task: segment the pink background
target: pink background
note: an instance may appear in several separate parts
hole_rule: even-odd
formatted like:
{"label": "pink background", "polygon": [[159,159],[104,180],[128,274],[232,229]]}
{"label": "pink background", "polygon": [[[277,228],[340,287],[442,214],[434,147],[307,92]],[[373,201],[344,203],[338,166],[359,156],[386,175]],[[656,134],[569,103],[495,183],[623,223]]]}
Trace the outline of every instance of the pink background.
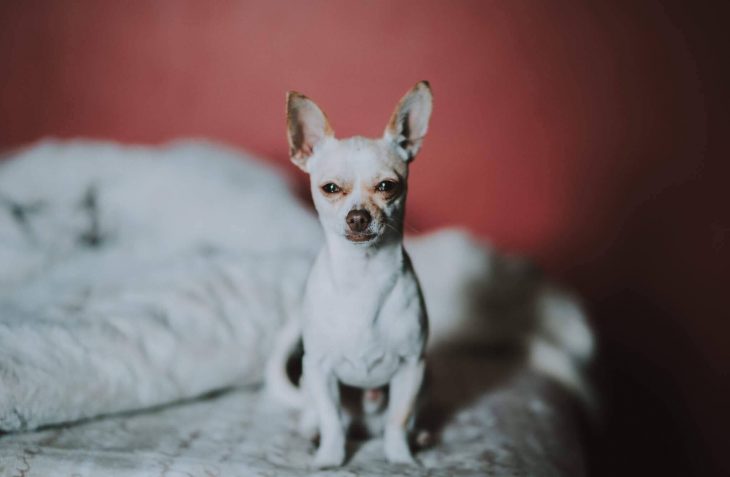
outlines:
{"label": "pink background", "polygon": [[380,135],[398,98],[418,80],[429,79],[436,98],[430,133],[413,167],[408,219],[412,230],[425,231],[444,225],[461,225],[505,248],[530,254],[548,271],[584,293],[602,338],[602,362],[597,369],[607,408],[605,427],[592,447],[594,471],[603,476],[629,472],[628,461],[638,475],[703,474],[728,463],[720,456],[728,413],[730,352],[727,298],[730,260],[727,178],[728,132],[726,14],[711,5],[674,2],[523,1],[213,2],[171,1],[141,2],[0,2],[0,148],[14,147],[47,136],[108,138],[128,142],[158,143],[181,136],[204,136],[242,146],[276,163],[304,185],[305,177],[288,163],[284,124],[284,92],[294,88],[314,98],[329,116],[338,135]]}

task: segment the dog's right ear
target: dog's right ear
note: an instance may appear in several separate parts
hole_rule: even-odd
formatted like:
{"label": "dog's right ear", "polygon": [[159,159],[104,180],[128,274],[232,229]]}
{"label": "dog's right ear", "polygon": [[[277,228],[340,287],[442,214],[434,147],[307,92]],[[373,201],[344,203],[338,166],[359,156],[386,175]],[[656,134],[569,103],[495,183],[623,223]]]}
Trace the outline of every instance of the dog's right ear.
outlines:
{"label": "dog's right ear", "polygon": [[406,162],[410,162],[417,154],[427,131],[432,109],[432,95],[430,86],[427,81],[421,81],[414,86],[400,101],[392,115],[384,134],[385,138],[394,145],[399,156]]}
{"label": "dog's right ear", "polygon": [[334,133],[324,112],[310,99],[301,93],[290,91],[287,95],[287,116],[288,138],[290,149],[290,157],[293,163],[304,171],[308,172],[307,163],[319,143],[329,137],[334,137]]}

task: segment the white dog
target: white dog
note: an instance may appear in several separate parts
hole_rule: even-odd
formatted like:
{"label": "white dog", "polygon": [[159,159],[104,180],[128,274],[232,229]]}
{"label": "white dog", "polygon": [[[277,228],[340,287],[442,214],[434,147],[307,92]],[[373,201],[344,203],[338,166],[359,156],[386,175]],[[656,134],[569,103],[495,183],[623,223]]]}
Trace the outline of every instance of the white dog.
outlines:
{"label": "white dog", "polygon": [[[391,463],[414,463],[408,443],[408,434],[414,418],[415,402],[424,377],[424,353],[428,332],[428,320],[420,287],[409,258],[403,247],[403,226],[409,164],[418,152],[427,129],[432,107],[430,85],[424,81],[416,85],[400,100],[380,140],[357,137],[337,140],[326,116],[312,100],[296,92],[287,94],[288,133],[291,161],[310,175],[312,197],[325,233],[325,243],[311,270],[304,293],[301,317],[290,322],[280,336],[267,371],[267,386],[290,403],[302,407],[301,428],[304,434],[320,433],[320,444],[313,463],[318,467],[340,466],[345,460],[345,426],[340,412],[339,383],[365,389],[366,399],[379,399],[377,388],[389,385],[389,397],[384,426],[385,455]],[[283,363],[301,334],[304,347],[302,384],[307,400],[305,407],[286,378]]]}

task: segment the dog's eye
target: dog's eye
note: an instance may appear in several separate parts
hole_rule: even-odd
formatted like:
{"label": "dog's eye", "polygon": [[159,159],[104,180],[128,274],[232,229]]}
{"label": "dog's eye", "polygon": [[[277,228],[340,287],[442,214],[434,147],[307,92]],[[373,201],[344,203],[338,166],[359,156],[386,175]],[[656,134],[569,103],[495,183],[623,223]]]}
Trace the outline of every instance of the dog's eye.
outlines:
{"label": "dog's eye", "polygon": [[394,191],[397,187],[397,183],[393,181],[389,180],[386,180],[379,183],[376,188],[378,192],[390,192]]}
{"label": "dog's eye", "polygon": [[341,191],[340,187],[333,183],[328,183],[324,185],[320,188],[327,194],[332,194],[337,193]]}

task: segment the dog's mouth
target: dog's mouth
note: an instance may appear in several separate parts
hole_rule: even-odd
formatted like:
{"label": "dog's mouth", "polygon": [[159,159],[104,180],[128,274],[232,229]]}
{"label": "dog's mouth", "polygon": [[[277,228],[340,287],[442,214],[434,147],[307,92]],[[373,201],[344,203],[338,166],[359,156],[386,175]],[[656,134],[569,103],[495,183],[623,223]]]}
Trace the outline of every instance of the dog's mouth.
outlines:
{"label": "dog's mouth", "polygon": [[359,243],[369,242],[377,237],[377,234],[373,233],[347,233],[345,236],[349,241]]}

